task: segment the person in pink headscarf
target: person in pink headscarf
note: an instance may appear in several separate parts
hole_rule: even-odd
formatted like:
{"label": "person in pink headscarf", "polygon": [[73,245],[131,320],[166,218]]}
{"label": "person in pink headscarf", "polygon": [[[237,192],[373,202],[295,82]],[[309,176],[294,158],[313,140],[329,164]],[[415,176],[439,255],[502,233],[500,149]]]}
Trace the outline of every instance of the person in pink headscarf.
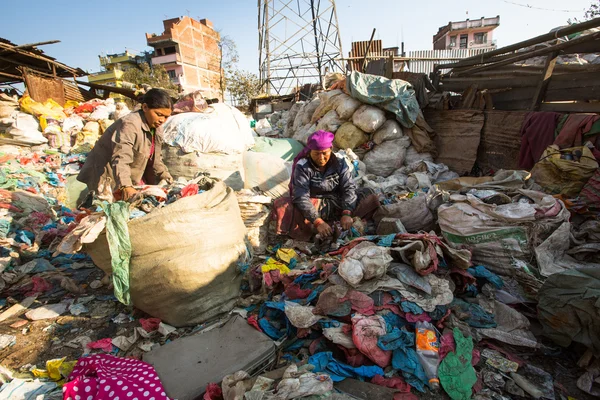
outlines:
{"label": "person in pink headscarf", "polygon": [[323,238],[333,235],[332,223],[339,220],[342,230],[351,229],[355,215],[361,218],[373,213],[379,205],[377,197],[373,195],[364,198],[359,202],[356,186],[353,180],[353,171],[343,159],[332,152],[334,134],[326,131],[317,131],[308,138],[306,147],[294,160],[290,185],[290,198],[283,198],[276,201],[274,207],[274,218],[277,222],[277,234],[286,234],[295,239],[302,240],[308,240],[316,230]]}

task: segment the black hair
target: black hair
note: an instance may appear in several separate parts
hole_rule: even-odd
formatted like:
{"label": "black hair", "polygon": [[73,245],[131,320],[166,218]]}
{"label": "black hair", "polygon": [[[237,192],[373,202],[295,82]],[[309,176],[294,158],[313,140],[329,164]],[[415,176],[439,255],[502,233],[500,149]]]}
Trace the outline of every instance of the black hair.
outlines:
{"label": "black hair", "polygon": [[158,109],[165,108],[172,109],[172,102],[170,97],[168,93],[164,90],[154,88],[151,89],[143,96],[142,103],[147,105],[151,109]]}

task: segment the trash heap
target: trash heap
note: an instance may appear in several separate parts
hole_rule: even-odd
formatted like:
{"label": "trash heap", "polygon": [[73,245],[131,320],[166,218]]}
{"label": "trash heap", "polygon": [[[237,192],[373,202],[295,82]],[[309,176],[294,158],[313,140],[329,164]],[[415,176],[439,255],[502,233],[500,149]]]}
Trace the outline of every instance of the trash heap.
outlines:
{"label": "trash heap", "polygon": [[67,101],[64,107],[50,99],[43,103],[36,102],[27,95],[21,97],[18,101],[3,94],[0,98],[0,129],[0,144],[37,145],[48,143],[49,147],[58,150],[64,154],[68,154],[72,148],[87,146],[87,151],[95,144],[102,132],[108,128],[114,120],[122,117],[130,112],[124,103],[115,104],[114,99],[110,98],[105,100],[95,99],[82,103]]}
{"label": "trash heap", "polygon": [[[374,384],[388,389],[378,398],[419,398],[442,390],[453,399],[477,399],[526,397],[555,398],[555,389],[566,396],[573,388],[566,389],[554,380],[555,367],[541,360],[553,353],[565,357],[552,342],[534,335],[535,304],[539,298],[541,309],[557,311],[541,298],[548,284],[557,285],[555,274],[542,287],[544,277],[558,272],[556,263],[548,263],[549,246],[561,242],[571,231],[570,214],[562,202],[549,195],[530,189],[535,186],[522,171],[501,171],[493,177],[449,179],[429,192],[413,193],[406,202],[384,205],[375,217],[387,223],[368,226],[357,219],[350,233],[343,235],[325,253],[317,244],[288,240],[269,246],[267,255],[254,263],[244,278],[242,299],[234,311],[247,316],[247,322],[277,342],[282,373],[274,379],[269,373],[251,380],[241,372],[225,378],[221,386],[208,386],[206,399],[233,399],[226,393],[235,386],[239,396],[245,393],[247,398],[290,399],[302,395],[355,396],[374,389]],[[578,322],[577,328],[557,327],[556,336],[564,337],[568,331],[594,330]],[[421,205],[417,198],[435,218],[410,218]],[[573,284],[584,277],[583,272],[567,271]],[[586,265],[588,275],[593,266],[580,257],[579,267]],[[289,395],[289,379],[295,379],[296,391]],[[388,208],[399,205],[405,208],[396,215]],[[385,234],[375,234],[375,230],[389,229]]]}

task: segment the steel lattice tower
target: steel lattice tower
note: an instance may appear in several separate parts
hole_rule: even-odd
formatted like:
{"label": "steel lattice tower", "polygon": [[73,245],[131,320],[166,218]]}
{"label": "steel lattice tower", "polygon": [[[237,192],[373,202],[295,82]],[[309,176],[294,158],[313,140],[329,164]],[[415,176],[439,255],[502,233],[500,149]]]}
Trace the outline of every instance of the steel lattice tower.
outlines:
{"label": "steel lattice tower", "polygon": [[335,4],[335,0],[258,0],[259,56],[259,65],[261,90],[267,94],[280,95],[290,94],[293,88],[309,83],[323,83],[325,73],[343,71],[343,54]]}

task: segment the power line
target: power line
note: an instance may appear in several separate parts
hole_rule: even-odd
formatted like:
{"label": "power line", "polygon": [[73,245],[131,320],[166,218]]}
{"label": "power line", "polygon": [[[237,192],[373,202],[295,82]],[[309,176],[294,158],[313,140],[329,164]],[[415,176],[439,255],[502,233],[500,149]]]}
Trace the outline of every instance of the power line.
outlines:
{"label": "power line", "polygon": [[540,7],[533,6],[528,4],[523,4],[510,1],[506,0],[500,0],[505,3],[514,5],[527,8],[539,10],[558,12],[573,13],[579,13],[584,11],[586,10],[574,10],[556,9],[552,9]]}

